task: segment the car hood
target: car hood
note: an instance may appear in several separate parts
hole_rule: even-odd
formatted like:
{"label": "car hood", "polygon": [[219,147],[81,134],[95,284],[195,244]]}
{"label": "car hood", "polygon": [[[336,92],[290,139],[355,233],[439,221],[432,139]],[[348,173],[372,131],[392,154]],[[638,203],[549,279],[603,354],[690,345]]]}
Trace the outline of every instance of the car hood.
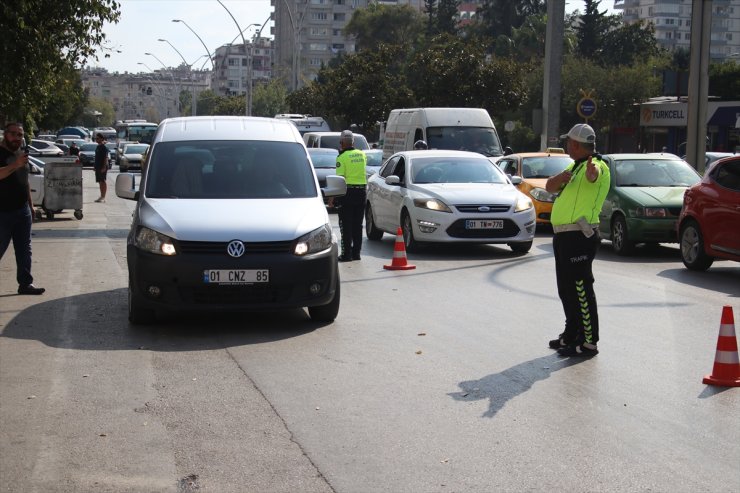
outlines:
{"label": "car hood", "polygon": [[520,193],[512,184],[470,183],[441,183],[437,184],[411,185],[411,190],[435,197],[449,204],[481,204],[504,203],[511,204],[515,202]]}
{"label": "car hood", "polygon": [[237,239],[248,242],[291,241],[329,222],[329,218],[322,200],[316,197],[301,199],[152,199],[144,198],[140,206],[139,215],[141,224],[168,236],[185,241],[203,241],[222,242]]}
{"label": "car hood", "polygon": [[685,191],[688,187],[620,187],[619,190],[621,195],[634,202],[646,206],[666,206],[681,207],[683,203],[683,198]]}
{"label": "car hood", "polygon": [[523,178],[523,182],[527,183],[531,188],[538,188],[545,189],[546,187],[546,183],[548,179],[544,178]]}

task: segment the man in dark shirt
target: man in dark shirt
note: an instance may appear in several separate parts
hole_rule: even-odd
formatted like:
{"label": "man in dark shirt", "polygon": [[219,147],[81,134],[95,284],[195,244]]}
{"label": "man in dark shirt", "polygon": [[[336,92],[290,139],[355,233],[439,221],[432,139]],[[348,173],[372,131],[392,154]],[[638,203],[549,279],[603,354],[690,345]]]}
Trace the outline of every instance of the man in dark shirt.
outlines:
{"label": "man in dark shirt", "polygon": [[17,123],[10,123],[5,126],[3,139],[0,145],[0,258],[3,257],[12,239],[16,258],[18,290],[19,294],[41,295],[46,289],[33,286],[31,271],[31,231],[34,211],[28,181],[28,155],[21,150],[21,146],[24,133],[22,126]]}
{"label": "man in dark shirt", "polygon": [[105,200],[107,189],[107,173],[108,167],[109,151],[105,143],[105,137],[99,132],[96,137],[97,146],[95,152],[94,168],[96,181],[99,185],[100,191],[100,197],[94,201],[96,202],[105,202]]}

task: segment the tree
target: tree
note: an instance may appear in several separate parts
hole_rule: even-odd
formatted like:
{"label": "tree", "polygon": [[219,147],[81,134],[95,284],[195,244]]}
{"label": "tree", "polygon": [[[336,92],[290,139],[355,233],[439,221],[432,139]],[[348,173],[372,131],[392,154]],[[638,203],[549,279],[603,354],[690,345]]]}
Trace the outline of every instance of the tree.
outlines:
{"label": "tree", "polygon": [[602,40],[604,35],[615,25],[614,19],[606,15],[606,11],[600,12],[597,10],[602,0],[585,0],[585,12],[580,17],[580,25],[576,28],[577,38],[577,51],[584,57],[590,59],[596,59],[603,48]]}
{"label": "tree", "polygon": [[96,49],[105,41],[104,22],[116,22],[120,16],[119,3],[115,0],[15,0],[0,3],[0,41],[3,48],[0,54],[0,120],[12,119],[25,120],[27,124],[40,117],[42,109],[48,104],[59,75],[67,68],[80,66],[95,54]]}
{"label": "tree", "polygon": [[640,21],[634,24],[621,26],[603,34],[600,43],[600,49],[593,58],[598,63],[605,67],[609,66],[624,65],[631,66],[648,58],[658,56],[662,50],[659,46],[655,36],[655,29],[652,23],[644,24]]}
{"label": "tree", "polygon": [[740,65],[732,61],[728,61],[723,63],[714,63],[709,65],[709,94],[726,100],[737,99],[740,94]]}
{"label": "tree", "polygon": [[253,96],[253,115],[257,116],[272,117],[277,114],[286,112],[287,108],[287,100],[286,102],[287,93],[284,82],[278,79],[274,79],[267,84],[258,84],[255,88]]}
{"label": "tree", "polygon": [[481,7],[477,10],[480,20],[482,33],[494,39],[500,35],[511,37],[513,29],[520,27],[528,16],[546,13],[546,5],[544,1],[540,0],[483,0]]}
{"label": "tree", "polygon": [[420,13],[408,5],[396,6],[390,6],[373,3],[362,9],[357,9],[343,31],[346,36],[355,36],[357,51],[375,50],[380,44],[399,45],[408,46],[414,44],[423,30],[423,21]]}
{"label": "tree", "polygon": [[437,8],[437,0],[424,0],[424,7],[423,11],[427,18],[426,21],[427,26],[426,29],[426,33],[427,37],[432,37],[436,33],[435,24],[435,15]]}
{"label": "tree", "polygon": [[207,89],[199,93],[197,101],[197,115],[211,115],[218,114],[214,112],[216,106],[218,102],[219,96],[216,95],[214,91],[210,89]]}
{"label": "tree", "polygon": [[442,33],[455,34],[457,31],[457,18],[458,10],[457,10],[461,0],[439,0],[436,18],[437,32]]}
{"label": "tree", "polygon": [[79,71],[70,65],[65,65],[54,78],[49,92],[49,96],[44,105],[39,108],[38,128],[56,130],[69,124],[81,121],[85,107],[87,96],[82,87]]}
{"label": "tree", "polygon": [[[109,101],[102,99],[93,97],[89,97],[85,106],[86,112],[91,113],[95,112],[100,114],[96,122],[96,126],[113,126],[115,117],[115,113],[112,105]],[[147,121],[157,121],[156,115],[155,118]]]}

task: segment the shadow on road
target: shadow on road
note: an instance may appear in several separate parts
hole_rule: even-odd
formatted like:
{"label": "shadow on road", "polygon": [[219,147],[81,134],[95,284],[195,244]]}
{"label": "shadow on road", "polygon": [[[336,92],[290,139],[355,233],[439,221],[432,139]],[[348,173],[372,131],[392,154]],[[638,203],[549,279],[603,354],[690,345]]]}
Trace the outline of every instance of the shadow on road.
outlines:
{"label": "shadow on road", "polygon": [[494,417],[506,404],[510,400],[529,390],[536,382],[547,379],[553,372],[587,361],[588,359],[563,357],[554,352],[554,354],[538,358],[518,364],[499,373],[489,375],[477,380],[465,381],[458,384],[462,391],[447,394],[456,400],[466,402],[489,399],[489,408],[481,417]]}
{"label": "shadow on road", "polygon": [[672,269],[668,269],[658,273],[658,276],[691,286],[723,293],[735,298],[740,297],[740,271],[739,264],[731,261],[716,261],[709,270],[704,272],[692,271],[686,268]]}
{"label": "shadow on road", "polygon": [[20,313],[7,324],[0,337],[38,341],[50,347],[88,351],[105,350],[196,351],[263,343],[301,336],[326,325],[311,321],[306,312],[300,309],[275,312],[254,312],[203,314],[178,313],[150,326],[135,326],[128,323],[126,303],[127,289],[117,289],[64,298],[33,305]]}

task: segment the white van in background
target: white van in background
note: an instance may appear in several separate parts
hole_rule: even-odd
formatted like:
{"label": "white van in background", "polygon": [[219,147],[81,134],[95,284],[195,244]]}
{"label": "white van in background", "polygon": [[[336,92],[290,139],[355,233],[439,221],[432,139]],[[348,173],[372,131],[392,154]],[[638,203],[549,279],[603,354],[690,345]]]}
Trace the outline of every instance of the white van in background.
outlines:
{"label": "white van in background", "polygon": [[309,115],[297,114],[278,114],[274,116],[277,119],[288,119],[294,123],[298,129],[300,134],[303,135],[307,132],[327,132],[331,131],[330,127],[326,121],[322,118]]}
{"label": "white van in background", "polygon": [[383,160],[398,152],[412,150],[416,141],[421,140],[425,141],[429,149],[463,150],[477,152],[489,157],[503,155],[502,147],[491,117],[485,109],[477,108],[414,108],[410,109],[394,109],[390,113],[386,123],[383,144]]}

